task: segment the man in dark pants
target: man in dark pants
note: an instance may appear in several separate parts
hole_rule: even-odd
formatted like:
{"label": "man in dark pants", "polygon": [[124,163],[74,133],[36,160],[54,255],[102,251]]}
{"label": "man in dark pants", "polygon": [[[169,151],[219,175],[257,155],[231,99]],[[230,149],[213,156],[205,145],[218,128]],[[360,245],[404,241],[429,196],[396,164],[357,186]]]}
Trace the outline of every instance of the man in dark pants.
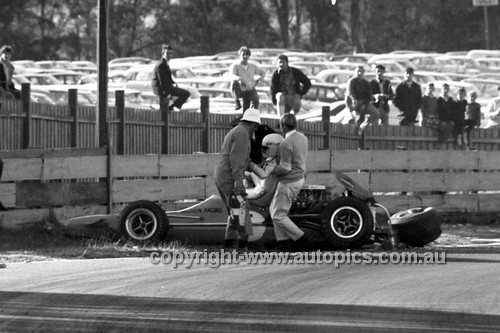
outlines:
{"label": "man in dark pants", "polygon": [[249,108],[244,113],[239,124],[231,129],[224,139],[221,149],[220,156],[214,171],[214,178],[216,186],[222,199],[225,203],[229,214],[231,212],[230,201],[232,194],[242,197],[241,205],[246,209],[243,214],[240,208],[239,226],[235,226],[235,219],[229,216],[227,224],[224,242],[224,248],[238,248],[242,250],[247,250],[248,236],[253,233],[251,222],[244,218],[248,211],[248,206],[246,202],[246,197],[247,193],[243,184],[243,179],[245,178],[244,171],[248,170],[250,159],[251,143],[251,139],[257,126],[260,124],[260,112],[256,109]]}
{"label": "man in dark pants", "polygon": [[177,87],[177,84],[173,80],[171,71],[169,66],[169,62],[172,57],[174,52],[172,47],[166,44],[162,45],[162,58],[156,65],[153,73],[152,84],[153,92],[160,97],[160,105],[168,105],[169,97],[173,96],[177,97],[174,102],[169,108],[170,111],[179,111],[190,96],[190,91]]}
{"label": "man in dark pants", "polygon": [[405,73],[406,79],[397,85],[395,92],[394,105],[402,112],[398,116],[403,118],[399,121],[401,126],[414,126],[417,121],[416,119],[422,104],[422,94],[420,85],[413,81],[414,68],[408,67]]}
{"label": "man in dark pants", "polygon": [[390,109],[388,104],[389,100],[393,99],[393,93],[390,80],[384,77],[385,69],[383,65],[380,64],[376,66],[376,78],[370,81],[370,85],[374,100],[373,105],[378,109],[380,118],[380,125],[388,125],[389,113]]}

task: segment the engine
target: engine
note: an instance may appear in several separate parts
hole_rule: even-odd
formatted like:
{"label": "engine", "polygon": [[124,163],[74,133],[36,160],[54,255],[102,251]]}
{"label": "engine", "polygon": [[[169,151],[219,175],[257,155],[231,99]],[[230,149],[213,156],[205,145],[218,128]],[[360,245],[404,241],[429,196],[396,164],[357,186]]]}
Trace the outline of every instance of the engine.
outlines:
{"label": "engine", "polygon": [[303,213],[314,213],[318,212],[318,209],[322,208],[328,200],[328,196],[327,194],[326,187],[322,185],[304,185],[299,193],[298,197],[292,204],[290,211],[291,214]]}

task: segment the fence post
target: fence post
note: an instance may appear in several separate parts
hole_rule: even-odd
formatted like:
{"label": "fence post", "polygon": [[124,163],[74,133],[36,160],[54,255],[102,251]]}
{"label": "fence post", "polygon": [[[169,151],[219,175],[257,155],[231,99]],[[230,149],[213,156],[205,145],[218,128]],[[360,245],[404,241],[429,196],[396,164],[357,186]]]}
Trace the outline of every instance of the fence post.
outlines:
{"label": "fence post", "polygon": [[115,104],[116,108],[117,116],[119,120],[118,124],[117,143],[117,155],[125,155],[125,99],[124,90],[115,90]]}
{"label": "fence post", "polygon": [[164,154],[168,154],[169,152],[169,99],[160,97],[159,99],[160,103],[160,106],[161,118],[163,122],[162,134],[161,147],[161,153]]}
{"label": "fence post", "polygon": [[71,136],[70,141],[71,139],[70,147],[75,148],[79,147],[78,146],[78,139],[79,135],[78,124],[77,105],[78,101],[78,90],[76,89],[69,89],[68,92],[68,104],[70,117],[72,117],[71,132]]}
{"label": "fence post", "polygon": [[23,138],[22,149],[26,149],[30,148],[31,144],[31,123],[32,115],[30,105],[30,83],[22,83],[21,88],[21,96],[23,112],[25,113],[25,116],[23,126]]}
{"label": "fence post", "polygon": [[202,116],[202,121],[204,122],[205,128],[203,132],[202,145],[201,150],[202,148],[202,152],[208,153],[209,152],[210,142],[209,143],[210,137],[210,129],[209,108],[209,96],[201,96],[200,99],[201,112]]}
{"label": "fence post", "polygon": [[322,109],[322,115],[323,131],[325,132],[324,136],[323,145],[323,149],[328,150],[330,149],[330,138],[331,134],[330,117],[330,107],[328,106],[323,106]]}

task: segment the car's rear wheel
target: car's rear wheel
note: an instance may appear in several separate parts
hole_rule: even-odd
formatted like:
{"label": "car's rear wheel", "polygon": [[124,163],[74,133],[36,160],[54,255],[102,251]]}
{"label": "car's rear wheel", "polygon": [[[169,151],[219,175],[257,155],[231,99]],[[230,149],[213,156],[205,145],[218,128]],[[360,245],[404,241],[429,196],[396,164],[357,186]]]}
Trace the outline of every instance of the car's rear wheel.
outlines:
{"label": "car's rear wheel", "polygon": [[140,243],[157,241],[166,237],[169,227],[168,217],[163,209],[153,202],[143,200],[130,203],[120,214],[121,228],[121,233],[128,239]]}
{"label": "car's rear wheel", "polygon": [[321,221],[321,227],[326,239],[336,248],[347,249],[359,248],[367,242],[373,231],[373,227],[374,223],[372,214],[367,203],[355,197],[342,197],[334,200],[328,204],[323,213]]}
{"label": "car's rear wheel", "polygon": [[401,211],[391,216],[391,224],[395,242],[398,243],[404,243],[413,247],[421,247],[437,239],[441,234],[440,220],[436,210],[431,207],[419,207]]}

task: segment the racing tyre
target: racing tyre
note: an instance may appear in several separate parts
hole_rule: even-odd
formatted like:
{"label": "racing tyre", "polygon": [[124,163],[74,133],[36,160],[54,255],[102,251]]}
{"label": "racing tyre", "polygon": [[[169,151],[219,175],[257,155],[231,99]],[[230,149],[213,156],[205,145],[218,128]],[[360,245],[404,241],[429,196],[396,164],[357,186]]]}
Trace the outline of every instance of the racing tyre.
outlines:
{"label": "racing tyre", "polygon": [[374,226],[373,216],[367,203],[355,197],[340,197],[330,202],[324,210],[321,221],[321,227],[325,237],[335,248],[348,249],[359,248],[367,242],[373,232]]}
{"label": "racing tyre", "polygon": [[168,218],[164,210],[156,204],[149,201],[143,200],[130,203],[120,214],[121,228],[122,235],[135,242],[143,243],[146,242],[154,242],[164,238],[168,234],[169,225]]}
{"label": "racing tyre", "polygon": [[391,216],[391,224],[394,237],[396,243],[404,243],[413,247],[421,247],[437,239],[441,234],[440,220],[435,209],[431,207],[419,207],[401,211]]}

